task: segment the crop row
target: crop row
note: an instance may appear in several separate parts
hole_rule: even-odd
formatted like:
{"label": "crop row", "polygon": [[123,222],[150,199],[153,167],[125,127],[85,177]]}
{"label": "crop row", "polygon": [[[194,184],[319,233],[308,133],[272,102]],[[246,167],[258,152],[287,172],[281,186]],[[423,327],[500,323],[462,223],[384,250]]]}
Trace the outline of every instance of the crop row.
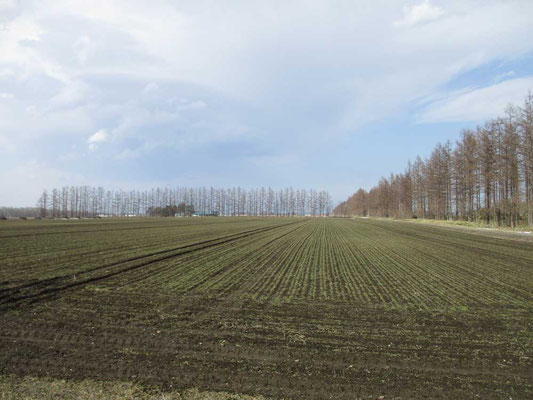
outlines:
{"label": "crop row", "polygon": [[[124,286],[135,285],[135,289],[166,290],[178,294],[204,294],[208,295],[258,298],[270,301],[324,300],[397,306],[409,305],[426,308],[501,306],[525,307],[533,304],[531,272],[521,263],[521,257],[527,256],[527,248],[523,248],[519,258],[506,254],[499,256],[479,254],[479,250],[465,240],[459,252],[455,243],[439,242],[430,236],[422,238],[389,231],[365,222],[337,220],[308,220],[301,223],[263,232],[247,238],[163,261],[120,277]],[[115,286],[115,281],[108,281],[109,286]]]}
{"label": "crop row", "polygon": [[41,289],[67,282],[77,287],[78,281],[127,290],[163,290],[178,294],[198,294],[215,296],[248,297],[279,302],[299,300],[324,300],[396,306],[410,305],[429,309],[468,306],[528,307],[533,304],[533,279],[531,269],[533,250],[531,243],[459,233],[442,229],[426,229],[408,224],[358,220],[310,219],[239,219],[235,218],[163,223],[158,227],[157,221],[147,220],[144,226],[136,221],[133,227],[124,222],[108,223],[104,230],[78,228],[84,232],[46,235],[39,229],[40,235],[2,239],[3,265],[0,271],[0,297],[29,286]]}

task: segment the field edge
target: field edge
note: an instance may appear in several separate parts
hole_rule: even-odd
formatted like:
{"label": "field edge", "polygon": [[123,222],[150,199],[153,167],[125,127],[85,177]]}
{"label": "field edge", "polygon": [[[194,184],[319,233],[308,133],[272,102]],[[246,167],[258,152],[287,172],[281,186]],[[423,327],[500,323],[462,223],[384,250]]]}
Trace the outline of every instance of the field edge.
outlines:
{"label": "field edge", "polygon": [[191,388],[183,390],[163,391],[157,387],[147,386],[128,381],[105,381],[90,379],[76,380],[45,377],[10,375],[0,375],[0,399],[48,399],[105,400],[133,399],[146,400],[271,400],[260,395],[253,396],[242,394],[214,391],[201,391],[195,388]]}

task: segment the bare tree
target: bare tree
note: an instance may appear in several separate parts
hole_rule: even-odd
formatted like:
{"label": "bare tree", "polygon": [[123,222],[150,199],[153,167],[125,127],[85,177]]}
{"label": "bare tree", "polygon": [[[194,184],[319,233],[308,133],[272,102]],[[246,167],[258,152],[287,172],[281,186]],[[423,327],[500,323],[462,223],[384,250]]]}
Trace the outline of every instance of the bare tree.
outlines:
{"label": "bare tree", "polygon": [[475,130],[463,130],[453,149],[451,143],[437,144],[427,161],[418,156],[413,164],[409,163],[404,174],[391,174],[388,179],[383,178],[367,192],[361,189],[335,208],[334,215],[365,215],[365,209],[370,214],[379,216],[406,217],[413,216],[440,219],[456,219],[482,221],[499,225],[517,226],[521,220],[527,220],[528,225],[533,226],[533,95],[529,93],[522,108],[510,106],[505,110],[505,117],[493,119]]}

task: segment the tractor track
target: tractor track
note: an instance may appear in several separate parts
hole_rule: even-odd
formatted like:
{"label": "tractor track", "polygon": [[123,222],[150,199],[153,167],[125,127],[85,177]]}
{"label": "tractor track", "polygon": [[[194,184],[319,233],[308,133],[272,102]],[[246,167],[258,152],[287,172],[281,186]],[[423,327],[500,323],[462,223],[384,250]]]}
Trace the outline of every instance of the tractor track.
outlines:
{"label": "tractor track", "polygon": [[[305,222],[305,220],[301,220],[280,225],[254,229],[225,236],[194,243],[187,245],[142,255],[88,269],[80,272],[38,281],[22,285],[12,288],[2,289],[0,297],[0,310],[12,307],[23,301],[37,302],[54,294],[60,293],[70,289],[80,287],[97,282],[129,272],[158,262],[167,260],[194,252],[217,246],[280,228]],[[108,268],[119,267],[139,260],[147,260],[137,264],[132,265],[101,275],[84,278],[89,274]],[[59,286],[55,285],[70,279],[75,281]],[[145,259],[152,257],[162,255],[164,256],[148,260]]]}

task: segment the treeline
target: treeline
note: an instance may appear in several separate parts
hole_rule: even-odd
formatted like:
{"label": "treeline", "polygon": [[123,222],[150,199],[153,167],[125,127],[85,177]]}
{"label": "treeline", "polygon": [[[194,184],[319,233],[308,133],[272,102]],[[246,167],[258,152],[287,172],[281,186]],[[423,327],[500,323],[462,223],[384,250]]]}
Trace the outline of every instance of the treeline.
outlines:
{"label": "treeline", "polygon": [[533,97],[530,92],[522,107],[510,106],[506,109],[505,116],[487,121],[484,125],[462,131],[454,146],[449,142],[437,145],[429,157],[423,160],[418,156],[414,163],[409,162],[405,171],[380,180],[369,192],[360,189],[346,201],[334,208],[334,215],[345,216],[350,215],[404,218],[418,218],[483,221],[489,224],[514,227],[521,223],[526,223],[533,227]]}
{"label": "treeline", "polygon": [[170,210],[182,204],[190,207],[185,213],[195,209],[195,213],[226,216],[250,215],[255,216],[326,216],[330,214],[332,207],[331,195],[326,191],[287,188],[276,190],[269,188],[246,189],[235,187],[229,189],[200,187],[155,188],[150,190],[107,190],[102,187],[80,186],[67,186],[49,191],[44,190],[38,201],[37,207],[41,217],[85,217],[108,216],[142,216],[158,214],[171,214]]}
{"label": "treeline", "polygon": [[0,219],[9,218],[32,218],[39,217],[39,209],[32,207],[0,207]]}
{"label": "treeline", "polygon": [[[177,205],[168,205],[164,207],[156,207],[147,209],[146,214],[150,216],[164,217],[181,216],[191,216],[195,214],[195,210],[193,205],[186,205],[185,203],[181,203]],[[214,216],[214,213],[209,214]]]}

